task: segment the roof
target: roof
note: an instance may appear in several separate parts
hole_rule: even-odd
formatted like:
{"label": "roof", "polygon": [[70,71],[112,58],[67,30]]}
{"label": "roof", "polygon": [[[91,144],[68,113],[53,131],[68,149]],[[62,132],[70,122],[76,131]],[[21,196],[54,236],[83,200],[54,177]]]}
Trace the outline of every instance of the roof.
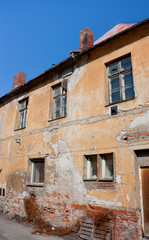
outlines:
{"label": "roof", "polygon": [[117,34],[133,26],[135,24],[117,24],[117,25],[101,37],[94,42],[94,46],[95,45],[111,37],[112,37]]}

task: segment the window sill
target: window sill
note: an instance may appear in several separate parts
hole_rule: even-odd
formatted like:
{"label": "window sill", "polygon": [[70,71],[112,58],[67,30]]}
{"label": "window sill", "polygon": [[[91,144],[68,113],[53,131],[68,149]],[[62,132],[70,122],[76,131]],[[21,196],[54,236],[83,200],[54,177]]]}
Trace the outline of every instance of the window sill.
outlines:
{"label": "window sill", "polygon": [[17,128],[13,130],[16,131],[21,130],[27,128],[25,127],[21,127],[23,128]]}
{"label": "window sill", "polygon": [[125,100],[123,100],[118,102],[106,104],[105,107],[106,107],[114,105],[125,102],[135,99],[135,97]]}
{"label": "window sill", "polygon": [[57,118],[54,118],[48,119],[48,122],[50,122],[64,118],[66,118],[66,114],[65,116]]}
{"label": "window sill", "polygon": [[85,187],[87,188],[85,189],[91,190],[95,189],[106,190],[114,190],[115,188],[115,184],[113,179],[103,179],[105,180],[101,179],[103,180],[91,179],[83,179]]}
{"label": "window sill", "polygon": [[44,185],[44,183],[28,183],[27,186],[30,187],[43,187]]}
{"label": "window sill", "polygon": [[83,181],[93,181],[93,182],[97,181],[97,178],[91,178],[89,179],[83,179]]}
{"label": "window sill", "polygon": [[98,182],[113,182],[115,180],[112,178],[107,178],[103,179],[99,179]]}

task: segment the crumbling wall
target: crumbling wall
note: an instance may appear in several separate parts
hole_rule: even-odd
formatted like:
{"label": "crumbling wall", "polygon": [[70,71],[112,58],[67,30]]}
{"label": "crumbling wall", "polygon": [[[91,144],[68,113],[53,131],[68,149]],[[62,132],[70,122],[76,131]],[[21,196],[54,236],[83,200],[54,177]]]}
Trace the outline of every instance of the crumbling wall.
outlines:
{"label": "crumbling wall", "polygon": [[[144,49],[148,49],[148,37],[142,30],[136,34],[142,34],[143,40],[135,41],[137,35],[130,35],[130,39],[121,36],[121,41],[116,42],[113,38],[114,44],[108,43],[100,48],[100,52],[96,48],[88,55],[82,55],[82,59],[78,64],[78,58],[75,59],[75,66],[62,72],[58,70],[51,74],[47,72],[41,77],[39,85],[34,87],[27,92],[19,96],[4,106],[0,113],[0,168],[3,168],[0,174],[0,187],[6,188],[6,196],[0,196],[0,205],[2,210],[12,215],[18,214],[22,216],[26,216],[24,205],[24,199],[35,195],[37,205],[44,221],[47,221],[58,227],[71,225],[86,213],[95,210],[100,213],[99,209],[92,209],[101,206],[111,210],[119,208],[113,218],[113,232],[115,239],[138,238],[138,228],[141,229],[140,224],[140,214],[137,209],[140,209],[139,197],[136,183],[137,179],[134,150],[142,148],[148,148],[148,112],[149,108],[147,87],[148,81],[148,59],[147,51],[142,51],[142,45],[143,43]],[[135,90],[135,98],[129,101],[118,103],[118,111],[117,115],[112,116],[108,100],[108,88],[105,73],[105,64],[128,54],[131,51],[133,73]],[[112,152],[115,158],[113,186],[104,183],[100,184],[100,188],[96,188],[86,189],[83,179],[83,161],[84,155],[97,154],[106,154]],[[63,79],[65,74],[70,76],[68,77],[67,108],[67,116],[64,118],[53,120],[50,114],[52,111],[51,92],[55,84],[59,84]],[[36,158],[45,158],[45,181],[43,186],[36,186],[31,183],[31,168],[29,171],[29,160]],[[15,129],[16,123],[16,116],[18,109],[18,102],[27,96],[29,100],[26,127],[25,129]],[[123,209],[127,209],[127,212],[121,211]],[[43,81],[45,76],[47,82]]]}

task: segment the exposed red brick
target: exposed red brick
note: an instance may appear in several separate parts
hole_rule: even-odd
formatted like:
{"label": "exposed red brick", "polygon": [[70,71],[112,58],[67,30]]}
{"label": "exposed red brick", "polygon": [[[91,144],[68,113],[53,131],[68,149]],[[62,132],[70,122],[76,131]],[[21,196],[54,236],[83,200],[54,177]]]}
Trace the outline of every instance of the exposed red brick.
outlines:
{"label": "exposed red brick", "polygon": [[85,210],[88,209],[88,206],[86,205],[72,204],[71,206],[72,208],[81,209]]}
{"label": "exposed red brick", "polygon": [[93,46],[93,32],[87,27],[85,28],[84,29],[80,31],[80,51],[82,51],[86,50],[91,47]]}
{"label": "exposed red brick", "polygon": [[14,89],[25,84],[26,78],[26,73],[19,71],[21,72],[19,72],[14,76],[13,89]]}

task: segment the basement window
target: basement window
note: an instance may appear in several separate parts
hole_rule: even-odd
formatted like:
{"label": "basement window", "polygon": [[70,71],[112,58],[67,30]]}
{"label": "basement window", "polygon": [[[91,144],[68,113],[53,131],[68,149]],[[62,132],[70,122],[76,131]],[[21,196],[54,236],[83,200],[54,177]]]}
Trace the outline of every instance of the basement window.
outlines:
{"label": "basement window", "polygon": [[26,127],[27,112],[28,110],[28,99],[26,99],[19,102],[19,115],[17,129],[21,129]]}
{"label": "basement window", "polygon": [[63,117],[67,116],[66,115],[67,103],[67,80],[63,80],[62,82],[57,85],[53,87],[53,119],[57,119]]}
{"label": "basement window", "polygon": [[44,183],[44,159],[33,159],[31,160],[32,164],[32,175],[31,179],[32,181],[31,180],[32,184],[36,183],[34,184]]}
{"label": "basement window", "polygon": [[[113,153],[106,153],[108,154],[104,154],[86,155],[84,157],[84,175],[83,177],[85,182],[96,182],[97,184],[97,188],[100,183],[113,183],[114,179],[114,166]],[[111,187],[111,185],[107,185],[108,187]],[[87,183],[90,184],[91,187],[91,183]]]}
{"label": "basement window", "polygon": [[132,71],[131,57],[130,56],[122,59],[114,62],[114,63],[107,65],[107,72],[109,83],[109,100],[110,104],[120,102],[131,99],[133,99],[135,95],[134,92],[133,78]]}

